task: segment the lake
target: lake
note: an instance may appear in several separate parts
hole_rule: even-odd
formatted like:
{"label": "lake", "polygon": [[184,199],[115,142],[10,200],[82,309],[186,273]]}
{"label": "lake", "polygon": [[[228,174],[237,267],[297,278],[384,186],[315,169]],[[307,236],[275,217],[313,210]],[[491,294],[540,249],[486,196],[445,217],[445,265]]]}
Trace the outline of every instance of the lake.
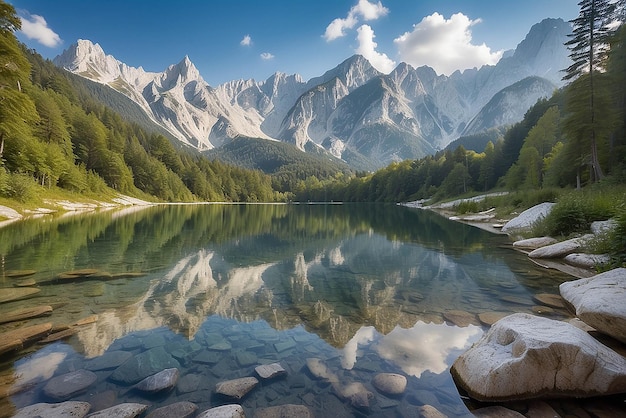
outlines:
{"label": "lake", "polygon": [[[288,374],[279,379],[264,381],[240,401],[249,417],[255,408],[290,403],[309,406],[318,416],[416,416],[416,407],[430,404],[449,416],[469,416],[470,401],[458,393],[448,369],[456,357],[481,337],[493,318],[513,312],[528,312],[559,319],[570,317],[564,309],[543,305],[541,295],[557,295],[559,283],[570,278],[559,272],[538,267],[524,255],[512,249],[509,238],[446,219],[434,213],[392,205],[168,205],[26,220],[0,228],[1,288],[38,289],[25,299],[0,302],[0,317],[23,307],[52,306],[52,315],[0,325],[1,332],[33,324],[51,323],[57,331],[73,326],[67,337],[45,344],[35,344],[1,358],[2,410],[9,417],[14,409],[39,402],[51,402],[44,389],[49,378],[84,368],[97,374],[97,382],[71,400],[87,400],[100,409],[122,402],[150,403],[152,409],[181,400],[195,402],[201,411],[230,402],[214,393],[216,382],[255,375],[257,365],[279,362]],[[169,367],[177,367],[181,374],[175,390],[149,397],[130,389],[143,377]],[[372,386],[372,378],[383,371],[408,377],[404,395],[387,397]],[[346,388],[358,382],[371,393],[369,407],[357,406],[337,395],[337,387]],[[315,359],[326,366],[327,379],[312,374],[306,359]],[[148,361],[150,370],[137,365],[136,358]]]}

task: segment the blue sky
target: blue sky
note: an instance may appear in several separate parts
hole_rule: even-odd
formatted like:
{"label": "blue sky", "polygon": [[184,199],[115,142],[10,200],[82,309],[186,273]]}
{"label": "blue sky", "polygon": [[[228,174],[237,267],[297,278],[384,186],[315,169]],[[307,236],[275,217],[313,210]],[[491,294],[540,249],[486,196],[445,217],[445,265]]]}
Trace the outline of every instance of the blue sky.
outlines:
{"label": "blue sky", "polygon": [[440,74],[496,63],[503,51],[516,48],[534,24],[548,17],[570,20],[578,15],[577,0],[371,0],[176,0],[6,0],[15,7],[23,23],[22,31],[16,34],[20,40],[46,58],[53,58],[81,38],[100,44],[106,53],[133,67],[141,66],[147,71],[159,72],[189,56],[207,82],[214,86],[233,79],[249,79],[264,80],[276,71],[299,74],[306,80],[320,75],[356,53],[364,55],[380,71],[387,73],[402,61],[414,66],[429,65]]}

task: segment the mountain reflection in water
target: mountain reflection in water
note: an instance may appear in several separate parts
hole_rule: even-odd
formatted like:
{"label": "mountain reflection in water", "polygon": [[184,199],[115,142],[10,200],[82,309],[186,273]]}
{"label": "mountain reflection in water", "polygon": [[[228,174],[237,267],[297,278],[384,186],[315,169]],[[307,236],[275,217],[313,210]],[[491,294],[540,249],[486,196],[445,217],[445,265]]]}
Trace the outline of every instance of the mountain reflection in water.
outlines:
{"label": "mountain reflection in water", "polygon": [[[25,306],[48,304],[56,306],[51,317],[30,320],[28,324],[48,322],[71,324],[88,315],[97,314],[99,319],[63,342],[47,345],[21,359],[8,360],[5,379],[17,387],[44,384],[47,379],[113,350],[150,349],[145,343],[129,344],[128,338],[145,338],[145,332],[162,336],[163,344],[181,354],[181,375],[195,371],[193,357],[214,337],[232,344],[234,375],[245,374],[247,362],[242,362],[242,349],[259,362],[286,360],[295,374],[301,373],[306,357],[322,356],[346,378],[366,381],[375,370],[397,372],[416,379],[408,385],[419,392],[425,376],[441,375],[447,391],[439,400],[452,416],[466,413],[446,370],[458,355],[484,332],[477,315],[486,312],[533,312],[535,293],[557,293],[562,274],[540,270],[506,245],[506,238],[445,219],[435,214],[391,205],[340,205],[199,205],[159,206],[126,213],[113,212],[20,222],[0,230],[0,253],[2,257],[2,288],[17,284],[6,272],[28,269],[37,271],[32,277],[41,290],[37,298],[0,304],[0,314]],[[85,268],[96,269],[105,280],[62,281],[60,273]],[[42,400],[31,391],[13,396],[13,403],[18,407]],[[403,405],[425,403],[411,395],[393,405],[402,413]],[[266,347],[285,339],[285,350],[270,353]],[[551,310],[552,317],[565,317],[565,311]],[[115,273],[144,273],[132,276],[116,278]]]}

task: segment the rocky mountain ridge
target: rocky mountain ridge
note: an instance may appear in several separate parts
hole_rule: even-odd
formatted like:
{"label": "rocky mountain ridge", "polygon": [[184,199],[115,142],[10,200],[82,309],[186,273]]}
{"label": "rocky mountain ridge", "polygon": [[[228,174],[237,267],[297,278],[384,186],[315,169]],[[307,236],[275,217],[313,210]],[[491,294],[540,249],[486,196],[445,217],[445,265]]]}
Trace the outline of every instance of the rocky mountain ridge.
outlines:
{"label": "rocky mountain ridge", "polygon": [[80,40],[54,59],[56,65],[81,76],[110,86],[138,103],[150,117],[182,142],[201,151],[219,147],[236,137],[254,137],[291,143],[302,150],[320,148],[363,169],[375,169],[399,160],[422,157],[444,147],[458,137],[521,120],[528,107],[539,98],[548,96],[562,84],[560,70],[569,66],[568,52],[564,44],[572,27],[561,19],[546,19],[532,27],[525,39],[496,65],[456,72],[449,76],[438,75],[429,67],[414,68],[402,62],[389,74],[379,73],[363,56],[355,55],[325,73],[306,82],[298,75],[274,74],[264,81],[235,80],[213,87],[208,84],[188,57],[158,74],[129,66],[106,54],[99,45],[86,40]]}

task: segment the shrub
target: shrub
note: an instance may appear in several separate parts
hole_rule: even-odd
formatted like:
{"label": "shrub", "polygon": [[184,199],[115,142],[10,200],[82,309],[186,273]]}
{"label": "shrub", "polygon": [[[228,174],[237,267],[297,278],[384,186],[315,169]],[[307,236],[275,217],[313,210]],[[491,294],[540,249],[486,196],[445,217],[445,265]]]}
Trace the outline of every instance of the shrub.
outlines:
{"label": "shrub", "polygon": [[14,198],[22,203],[33,200],[37,197],[36,189],[37,191],[37,185],[32,177],[28,175],[19,173],[14,173],[9,175],[8,186],[8,197]]}

